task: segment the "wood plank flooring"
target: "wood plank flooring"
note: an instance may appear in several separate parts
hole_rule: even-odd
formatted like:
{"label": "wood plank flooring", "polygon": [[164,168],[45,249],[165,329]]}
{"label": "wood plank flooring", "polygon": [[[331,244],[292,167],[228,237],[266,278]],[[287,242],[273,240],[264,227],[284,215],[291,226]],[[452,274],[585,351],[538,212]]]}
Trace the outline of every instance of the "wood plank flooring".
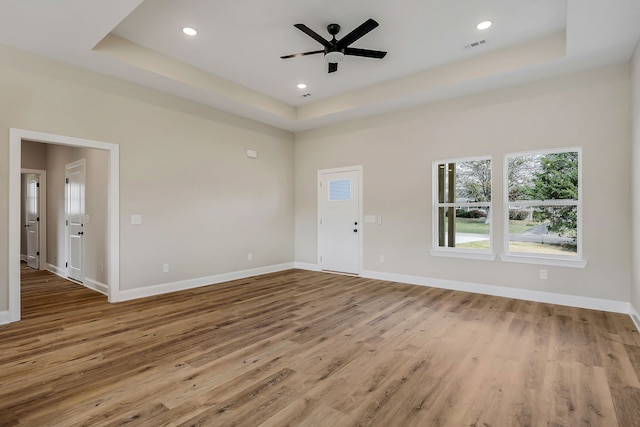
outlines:
{"label": "wood plank flooring", "polygon": [[640,335],[627,315],[623,315],[337,275],[294,270],[123,303],[109,304],[105,297],[48,273],[23,269],[22,295],[23,321],[0,327],[0,426],[424,426],[640,426]]}

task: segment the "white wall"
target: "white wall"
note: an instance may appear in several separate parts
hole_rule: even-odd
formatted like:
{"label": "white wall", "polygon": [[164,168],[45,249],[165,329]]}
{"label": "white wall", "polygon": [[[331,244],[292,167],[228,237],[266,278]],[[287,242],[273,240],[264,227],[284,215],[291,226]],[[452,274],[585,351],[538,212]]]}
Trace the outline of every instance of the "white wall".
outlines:
{"label": "white wall", "polygon": [[[9,128],[16,128],[119,144],[120,150],[120,277],[121,289],[138,289],[146,286],[210,276],[293,261],[293,137],[290,133],[145,88],[0,46],[0,200],[8,201]],[[8,203],[1,203],[0,215],[0,311],[8,309]],[[143,215],[143,224],[136,226],[130,224],[131,214]],[[259,151],[258,159],[249,159],[244,155],[247,149]],[[162,273],[162,263],[171,264],[170,273]],[[253,261],[247,261],[247,253],[253,253]]]}
{"label": "white wall", "polygon": [[640,310],[640,41],[631,60],[632,74],[632,137],[633,155],[631,159],[633,172],[633,179],[631,185],[633,192],[633,204],[632,208],[633,228],[633,253],[632,268],[631,301],[636,311]]}
{"label": "white wall", "polygon": [[[381,215],[383,224],[364,223],[364,270],[466,282],[629,302],[631,261],[630,214],[630,84],[629,66],[624,64],[420,107],[296,135],[296,261],[315,264],[317,260],[317,236],[316,170],[320,169],[363,164],[364,196],[364,215]],[[441,159],[486,155],[493,156],[495,251],[500,254],[503,249],[503,162],[505,153],[581,145],[583,153],[584,256],[588,262],[587,268],[548,267],[548,280],[538,279],[540,266],[505,262],[456,259],[431,256],[431,210],[432,162]],[[379,262],[379,255],[385,255],[385,263]]]}

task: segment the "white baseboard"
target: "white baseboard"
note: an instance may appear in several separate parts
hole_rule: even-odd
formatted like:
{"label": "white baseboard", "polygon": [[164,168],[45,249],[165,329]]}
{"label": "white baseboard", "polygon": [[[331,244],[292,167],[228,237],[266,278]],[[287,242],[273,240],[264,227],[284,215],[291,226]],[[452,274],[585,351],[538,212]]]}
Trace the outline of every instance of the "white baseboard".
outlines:
{"label": "white baseboard", "polygon": [[[108,295],[108,285],[100,282],[96,280],[85,277],[83,283],[76,282],[92,290],[96,291],[105,295]],[[47,270],[58,276],[67,280],[72,280],[67,277],[66,273],[66,269],[61,268],[51,264],[47,264]]]}
{"label": "white baseboard", "polygon": [[422,277],[372,271],[362,271],[361,277],[405,283],[417,285],[469,292],[488,295],[546,303],[582,308],[629,314],[631,306],[629,302],[588,297],[537,291],[474,283]]}
{"label": "white baseboard", "polygon": [[[424,286],[461,291],[496,296],[582,308],[628,314],[632,315],[634,310],[629,302],[588,297],[537,291],[474,283],[399,274],[364,270],[360,273],[360,277]],[[314,271],[320,271],[319,266],[312,264],[299,263],[295,262],[296,268]],[[636,324],[640,321],[633,319]],[[636,311],[637,319],[640,319]],[[635,325],[640,329],[640,325]]]}
{"label": "white baseboard", "polygon": [[83,285],[88,288],[108,296],[108,285],[105,284],[92,279],[86,278],[85,278],[83,282]]}
{"label": "white baseboard", "polygon": [[294,264],[294,268],[312,271],[321,271],[319,265],[315,264],[307,263],[295,262]]}
{"label": "white baseboard", "polygon": [[629,304],[630,308],[629,313],[631,318],[635,325],[639,333],[640,331],[640,314],[636,308],[631,304]]}
{"label": "white baseboard", "polygon": [[242,279],[259,275],[277,272],[287,270],[294,268],[294,263],[286,263],[282,264],[257,268],[235,272],[221,274],[212,276],[179,281],[161,284],[128,290],[120,290],[112,302],[119,302],[141,298],[200,287],[235,280]]}
{"label": "white baseboard", "polygon": [[61,277],[66,279],[66,271],[63,269],[59,267],[52,264],[47,263],[47,270]]}
{"label": "white baseboard", "polygon": [[0,311],[0,325],[2,325],[7,324],[11,322],[11,317],[9,311]]}

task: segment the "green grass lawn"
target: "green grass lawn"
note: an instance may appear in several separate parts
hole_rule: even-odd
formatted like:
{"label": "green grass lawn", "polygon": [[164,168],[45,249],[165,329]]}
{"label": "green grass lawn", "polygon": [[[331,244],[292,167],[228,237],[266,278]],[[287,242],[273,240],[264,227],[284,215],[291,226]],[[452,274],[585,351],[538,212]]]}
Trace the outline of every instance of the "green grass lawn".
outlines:
{"label": "green grass lawn", "polygon": [[[490,230],[490,224],[485,224],[486,218],[456,218],[456,232],[462,233],[481,234],[489,234]],[[519,234],[541,224],[540,222],[527,221],[509,220],[509,230],[510,234]]]}
{"label": "green grass lawn", "polygon": [[536,253],[566,255],[575,255],[577,251],[576,245],[564,245],[546,244],[530,242],[509,242],[509,248],[510,252]]}
{"label": "green grass lawn", "polygon": [[490,234],[490,224],[485,224],[486,218],[456,218],[456,232],[460,233],[483,234]]}
{"label": "green grass lawn", "polygon": [[[576,247],[569,245],[561,245],[545,244],[530,242],[510,242],[509,247],[510,252],[534,253],[547,254],[571,255],[576,253]],[[488,240],[484,240],[455,245],[459,248],[480,249],[489,249],[490,245]]]}
{"label": "green grass lawn", "polygon": [[457,244],[456,247],[459,248],[482,249],[486,250],[490,249],[490,241],[488,240],[484,240],[480,241],[477,241],[460,244]]}

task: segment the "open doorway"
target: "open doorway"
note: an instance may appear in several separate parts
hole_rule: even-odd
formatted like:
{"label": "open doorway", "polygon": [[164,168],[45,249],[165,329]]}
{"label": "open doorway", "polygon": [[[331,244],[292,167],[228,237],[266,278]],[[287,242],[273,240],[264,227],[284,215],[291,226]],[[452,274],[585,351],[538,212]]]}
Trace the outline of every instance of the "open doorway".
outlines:
{"label": "open doorway", "polygon": [[10,155],[9,178],[10,193],[9,199],[9,322],[20,320],[20,272],[21,250],[21,227],[22,155],[22,141],[29,141],[57,146],[100,150],[107,155],[106,175],[106,212],[105,216],[106,230],[106,251],[104,264],[97,268],[104,268],[106,279],[103,292],[107,294],[110,302],[119,301],[119,172],[119,150],[118,145],[109,143],[18,129],[10,129],[10,136],[9,157]]}
{"label": "open doorway", "polygon": [[40,169],[21,168],[21,250],[20,254],[21,258],[30,268],[38,270],[46,268],[46,250],[47,246],[46,235],[46,170]]}

